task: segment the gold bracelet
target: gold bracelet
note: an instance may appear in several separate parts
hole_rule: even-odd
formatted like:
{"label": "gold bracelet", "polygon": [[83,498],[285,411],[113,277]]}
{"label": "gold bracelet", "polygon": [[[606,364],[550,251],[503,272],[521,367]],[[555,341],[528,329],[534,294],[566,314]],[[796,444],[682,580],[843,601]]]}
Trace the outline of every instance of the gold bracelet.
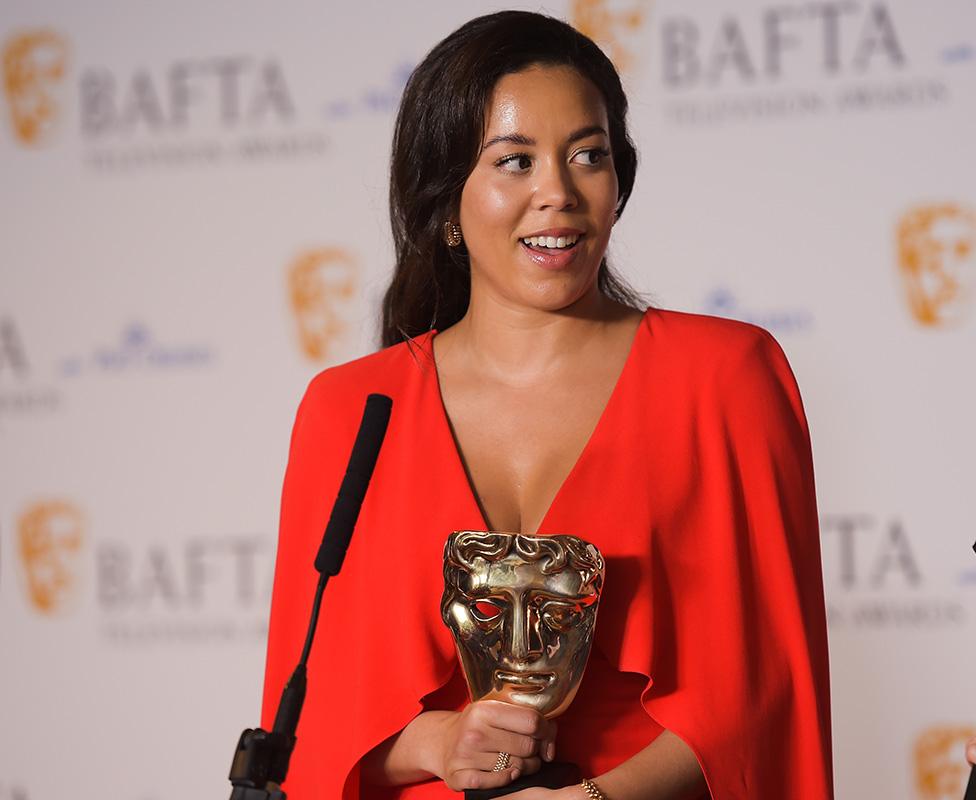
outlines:
{"label": "gold bracelet", "polygon": [[582,788],[583,788],[590,800],[608,800],[605,796],[592,780],[584,778],[581,783]]}

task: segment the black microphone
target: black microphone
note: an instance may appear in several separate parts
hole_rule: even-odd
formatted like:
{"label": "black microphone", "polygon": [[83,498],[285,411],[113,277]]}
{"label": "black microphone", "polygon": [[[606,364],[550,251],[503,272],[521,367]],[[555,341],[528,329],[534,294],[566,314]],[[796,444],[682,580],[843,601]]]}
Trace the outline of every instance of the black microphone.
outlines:
{"label": "black microphone", "polygon": [[271,733],[258,729],[247,729],[241,734],[233,759],[229,777],[232,784],[231,800],[286,800],[286,794],[279,788],[286,776],[289,762],[296,740],[295,734],[306,694],[306,667],[316,629],[323,593],[330,577],[339,574],[386,432],[392,408],[392,398],[381,394],[370,394],[367,398],[363,415],[348,464],[314,564],[320,575],[313,601],[309,626],[300,660],[283,691]]}
{"label": "black microphone", "polygon": [[352,453],[319,550],[315,562],[315,568],[321,573],[335,577],[340,571],[351,537],[386,431],[392,407],[392,398],[378,394],[369,394],[363,417],[353,448]]}
{"label": "black microphone", "polygon": [[970,777],[968,783],[963,800],[976,800],[976,764],[971,769]]}

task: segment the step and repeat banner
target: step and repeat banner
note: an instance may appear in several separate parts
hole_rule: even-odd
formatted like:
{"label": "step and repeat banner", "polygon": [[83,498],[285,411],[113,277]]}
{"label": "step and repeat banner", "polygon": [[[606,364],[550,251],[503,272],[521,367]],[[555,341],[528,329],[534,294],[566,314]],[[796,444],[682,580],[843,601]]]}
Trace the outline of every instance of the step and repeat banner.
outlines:
{"label": "step and repeat banner", "polygon": [[[422,4],[204,2],[134,4],[110,0],[7,0],[0,19],[0,799],[226,797],[228,764],[240,729],[257,723],[280,489],[292,419],[305,385],[317,371],[376,349],[379,300],[390,273],[392,248],[386,216],[387,167],[393,119],[405,78],[432,45],[464,21],[499,6],[472,0]],[[976,731],[976,330],[976,5],[967,0],[655,0],[569,0],[530,8],[563,17],[600,42],[624,75],[641,162],[636,191],[610,245],[614,263],[655,305],[746,320],[770,329],[789,355],[804,396],[813,435],[829,617],[837,797],[918,800],[960,799],[966,777],[962,743]]]}

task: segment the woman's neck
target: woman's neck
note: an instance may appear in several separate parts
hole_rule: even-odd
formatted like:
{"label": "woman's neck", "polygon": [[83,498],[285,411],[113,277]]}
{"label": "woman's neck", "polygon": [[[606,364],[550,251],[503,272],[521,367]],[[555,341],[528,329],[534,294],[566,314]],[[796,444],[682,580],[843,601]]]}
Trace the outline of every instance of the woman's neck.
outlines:
{"label": "woman's neck", "polygon": [[473,296],[465,317],[437,337],[438,363],[441,369],[463,365],[465,371],[473,370],[489,379],[500,380],[510,385],[530,385],[578,365],[581,359],[592,350],[599,350],[605,345],[607,336],[621,321],[637,312],[602,295],[594,286],[594,291],[570,306],[554,311],[505,303],[492,298]]}

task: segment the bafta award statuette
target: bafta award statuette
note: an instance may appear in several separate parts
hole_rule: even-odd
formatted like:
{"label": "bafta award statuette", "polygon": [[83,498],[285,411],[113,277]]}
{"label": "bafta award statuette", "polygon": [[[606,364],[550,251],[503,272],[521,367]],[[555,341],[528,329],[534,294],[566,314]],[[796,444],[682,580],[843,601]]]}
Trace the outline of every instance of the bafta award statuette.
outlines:
{"label": "bafta award statuette", "polygon": [[[472,701],[490,699],[531,707],[547,718],[557,717],[567,709],[576,694],[590,653],[605,572],[604,558],[594,545],[572,535],[535,536],[501,532],[459,531],[450,535],[444,550],[444,592],[441,605],[442,617],[453,635]],[[498,797],[532,786],[560,788],[580,781],[579,770],[572,764],[545,761],[540,771],[497,789],[466,791],[466,800]]]}

